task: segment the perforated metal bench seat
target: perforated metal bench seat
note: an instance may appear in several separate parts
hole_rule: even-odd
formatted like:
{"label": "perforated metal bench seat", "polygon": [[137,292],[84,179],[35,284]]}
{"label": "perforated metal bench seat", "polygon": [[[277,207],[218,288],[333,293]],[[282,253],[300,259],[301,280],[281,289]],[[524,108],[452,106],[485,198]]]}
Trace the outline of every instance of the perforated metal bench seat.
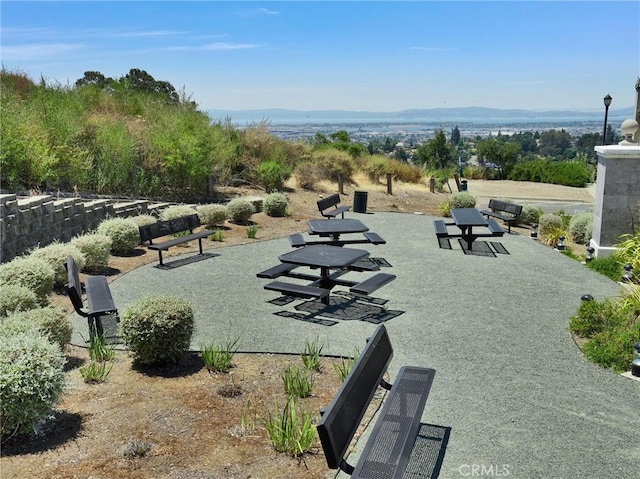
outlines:
{"label": "perforated metal bench seat", "polygon": [[434,220],[433,223],[434,229],[437,237],[439,238],[448,236],[448,232],[447,227],[445,221],[441,220]]}
{"label": "perforated metal bench seat", "polygon": [[350,289],[351,292],[357,294],[367,295],[372,293],[383,286],[392,281],[397,277],[391,274],[385,273],[378,273],[372,277],[353,286]]}
{"label": "perforated metal bench seat", "polygon": [[330,291],[327,289],[317,287],[276,281],[264,285],[264,289],[276,291],[289,296],[305,298],[321,299],[329,295]]}

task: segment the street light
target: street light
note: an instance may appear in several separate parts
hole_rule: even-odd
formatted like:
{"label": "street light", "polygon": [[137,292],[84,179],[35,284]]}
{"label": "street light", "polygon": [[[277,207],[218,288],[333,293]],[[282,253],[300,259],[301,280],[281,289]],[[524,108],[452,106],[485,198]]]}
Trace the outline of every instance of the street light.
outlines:
{"label": "street light", "polygon": [[604,97],[605,113],[604,125],[603,134],[603,141],[602,145],[604,146],[606,143],[606,133],[607,125],[608,113],[609,105],[610,107],[612,101],[612,97],[608,94]]}

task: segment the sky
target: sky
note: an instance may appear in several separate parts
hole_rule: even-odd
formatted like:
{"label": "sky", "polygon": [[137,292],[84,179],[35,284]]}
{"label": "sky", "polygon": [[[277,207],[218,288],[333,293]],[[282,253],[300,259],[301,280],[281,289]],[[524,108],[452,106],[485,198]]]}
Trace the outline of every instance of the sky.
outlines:
{"label": "sky", "polygon": [[611,110],[635,105],[635,84],[640,72],[640,1],[454,1],[246,1],[110,1],[3,1],[0,5],[0,56],[4,70],[26,73],[32,80],[71,86],[88,71],[98,71],[108,77],[120,78],[133,68],[145,70],[157,80],[167,81],[198,104],[200,109],[234,110],[280,108],[299,110],[338,110],[392,112],[410,109],[476,106],[507,109],[604,111],[603,97],[609,93],[613,98]]}

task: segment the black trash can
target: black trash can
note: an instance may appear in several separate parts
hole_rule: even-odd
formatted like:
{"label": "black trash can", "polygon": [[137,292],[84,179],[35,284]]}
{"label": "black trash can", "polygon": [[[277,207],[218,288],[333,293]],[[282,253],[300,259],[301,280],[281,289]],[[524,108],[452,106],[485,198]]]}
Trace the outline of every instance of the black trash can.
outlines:
{"label": "black trash can", "polygon": [[467,180],[461,180],[461,191],[466,191],[468,190],[467,185]]}
{"label": "black trash can", "polygon": [[356,191],[354,194],[354,198],[353,211],[359,213],[366,213],[367,207],[367,201],[368,193],[365,191]]}

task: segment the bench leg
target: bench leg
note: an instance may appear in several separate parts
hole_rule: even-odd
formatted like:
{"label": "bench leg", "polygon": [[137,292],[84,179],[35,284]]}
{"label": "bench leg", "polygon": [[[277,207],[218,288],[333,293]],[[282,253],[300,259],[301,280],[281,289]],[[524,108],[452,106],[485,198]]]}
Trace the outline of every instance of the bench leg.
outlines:
{"label": "bench leg", "polygon": [[90,340],[92,340],[96,337],[101,338],[104,333],[102,322],[100,316],[94,317],[87,317],[88,321],[89,333]]}
{"label": "bench leg", "polygon": [[163,266],[163,263],[162,250],[158,250],[159,258],[159,265],[162,266]]}
{"label": "bench leg", "polygon": [[198,238],[199,246],[199,254],[202,255],[203,253],[202,238]]}

